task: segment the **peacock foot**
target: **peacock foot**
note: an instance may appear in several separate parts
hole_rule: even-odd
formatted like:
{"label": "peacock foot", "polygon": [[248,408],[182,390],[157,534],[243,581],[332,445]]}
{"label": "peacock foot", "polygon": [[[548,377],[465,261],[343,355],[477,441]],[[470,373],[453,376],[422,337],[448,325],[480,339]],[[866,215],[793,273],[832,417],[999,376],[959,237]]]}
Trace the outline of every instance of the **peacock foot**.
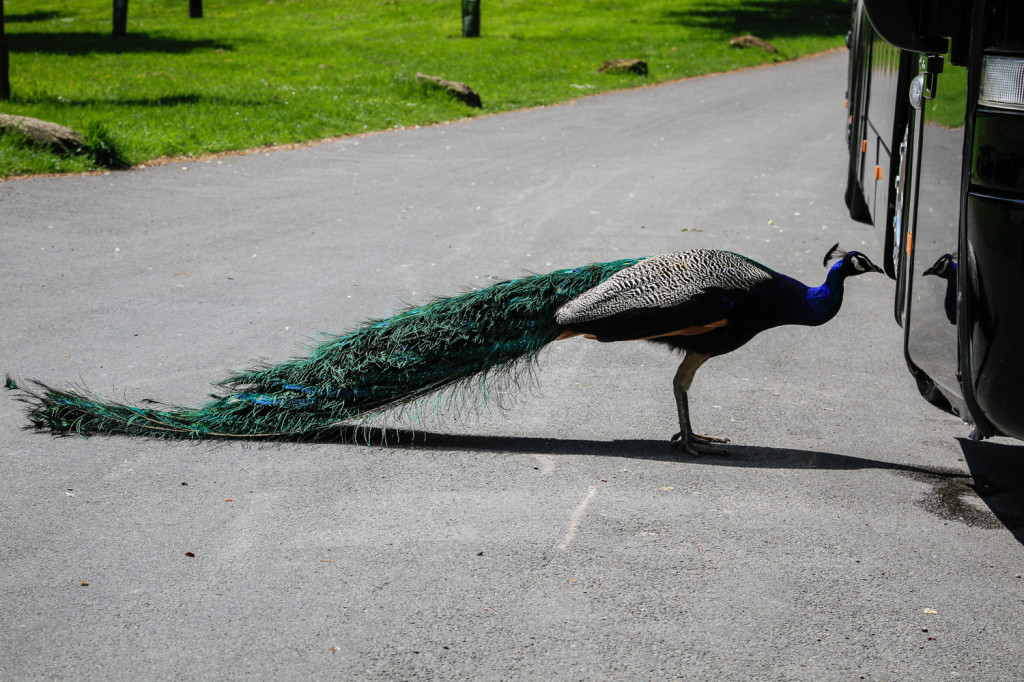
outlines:
{"label": "peacock foot", "polygon": [[714,443],[721,444],[730,443],[730,438],[713,436],[703,434],[691,433],[690,437],[690,441],[705,445]]}
{"label": "peacock foot", "polygon": [[713,444],[721,444],[728,443],[730,439],[691,433],[688,438],[684,432],[679,432],[674,435],[671,440],[671,445],[675,448],[695,457],[705,454],[726,454],[725,448],[713,447]]}

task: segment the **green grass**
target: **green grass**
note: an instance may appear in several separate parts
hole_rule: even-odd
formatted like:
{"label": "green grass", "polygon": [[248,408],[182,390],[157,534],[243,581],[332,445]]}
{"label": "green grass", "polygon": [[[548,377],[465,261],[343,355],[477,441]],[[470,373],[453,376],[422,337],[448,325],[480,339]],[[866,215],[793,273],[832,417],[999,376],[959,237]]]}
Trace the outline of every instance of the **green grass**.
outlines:
{"label": "green grass", "polygon": [[925,100],[925,119],[946,127],[955,128],[964,126],[967,97],[967,68],[951,65],[947,56],[943,72],[938,76],[936,98],[931,100]]}
{"label": "green grass", "polygon": [[[0,103],[0,111],[57,122],[85,133],[91,146],[101,150],[65,158],[26,144],[18,135],[0,136],[0,177],[33,173],[72,172],[142,163],[160,157],[191,156],[425,124],[563,101],[588,94],[795,58],[841,45],[850,18],[847,0],[488,0],[482,3],[482,36],[473,40],[462,38],[459,0],[206,0],[203,19],[189,19],[185,0],[130,0],[127,37],[111,37],[111,0],[6,0],[5,8],[10,56],[12,100]],[[476,111],[413,81],[417,71],[467,83],[481,94],[485,108]],[[595,70],[603,60],[641,57],[649,62],[649,76],[596,75]],[[729,47],[729,38],[751,32],[776,45],[779,55]]]}

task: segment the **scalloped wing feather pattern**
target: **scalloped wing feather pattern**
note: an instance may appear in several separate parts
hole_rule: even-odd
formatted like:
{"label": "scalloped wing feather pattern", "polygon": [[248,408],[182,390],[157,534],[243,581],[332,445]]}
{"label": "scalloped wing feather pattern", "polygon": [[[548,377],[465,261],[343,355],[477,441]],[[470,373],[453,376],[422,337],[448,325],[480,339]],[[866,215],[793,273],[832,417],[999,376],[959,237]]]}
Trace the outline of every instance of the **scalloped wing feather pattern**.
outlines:
{"label": "scalloped wing feather pattern", "polygon": [[748,289],[772,279],[774,272],[732,252],[704,249],[671,253],[647,258],[614,274],[602,283],[563,305],[556,313],[556,323],[566,326],[608,317],[627,311],[643,308],[667,308],[681,303],[709,290]]}

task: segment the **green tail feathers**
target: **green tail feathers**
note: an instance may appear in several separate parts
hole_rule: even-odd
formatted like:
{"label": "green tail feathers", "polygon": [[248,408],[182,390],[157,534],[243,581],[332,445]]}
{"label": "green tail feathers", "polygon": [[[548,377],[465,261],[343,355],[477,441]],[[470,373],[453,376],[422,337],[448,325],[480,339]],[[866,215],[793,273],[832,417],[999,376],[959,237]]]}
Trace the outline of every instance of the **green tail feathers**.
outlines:
{"label": "green tail feathers", "polygon": [[219,383],[224,393],[196,408],[171,407],[163,409],[109,402],[89,393],[54,389],[38,382],[32,391],[18,387],[34,428],[61,434],[119,434],[195,438],[290,438],[322,434],[372,414],[402,406],[439,391],[477,383],[482,390],[510,378],[561,333],[553,314],[562,305],[638,259],[628,259],[521,278],[405,310],[387,319],[369,321],[347,334],[331,337],[311,350],[308,356],[244,371]]}

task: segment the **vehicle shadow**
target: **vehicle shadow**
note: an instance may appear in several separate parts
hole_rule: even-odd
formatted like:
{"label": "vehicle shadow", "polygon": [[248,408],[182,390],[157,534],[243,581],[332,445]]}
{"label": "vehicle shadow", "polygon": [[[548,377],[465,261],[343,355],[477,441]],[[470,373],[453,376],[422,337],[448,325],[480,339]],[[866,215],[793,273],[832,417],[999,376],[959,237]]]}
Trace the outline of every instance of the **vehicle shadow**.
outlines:
{"label": "vehicle shadow", "polygon": [[997,518],[1014,534],[1018,541],[1024,544],[1024,445],[958,439],[967,464],[974,482],[974,489]]}
{"label": "vehicle shadow", "polygon": [[392,448],[484,451],[500,453],[542,454],[551,456],[582,455],[676,462],[704,466],[841,471],[873,469],[890,471],[928,485],[930,490],[914,504],[940,518],[979,528],[997,529],[1005,527],[1024,545],[1024,447],[960,441],[970,473],[950,468],[917,466],[835,453],[747,445],[729,444],[724,454],[693,457],[678,452],[665,440],[635,439],[609,441],[442,433],[389,428],[351,427],[326,440],[382,445]]}

